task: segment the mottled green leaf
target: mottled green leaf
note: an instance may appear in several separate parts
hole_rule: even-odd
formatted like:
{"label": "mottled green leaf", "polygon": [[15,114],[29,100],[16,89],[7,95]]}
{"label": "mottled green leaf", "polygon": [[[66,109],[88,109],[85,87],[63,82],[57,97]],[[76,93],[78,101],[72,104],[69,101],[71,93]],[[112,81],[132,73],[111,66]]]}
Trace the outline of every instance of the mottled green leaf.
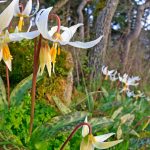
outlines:
{"label": "mottled green leaf", "polygon": [[1,77],[0,78],[0,106],[5,107],[3,106],[7,105],[6,95],[6,91],[4,83]]}
{"label": "mottled green leaf", "polygon": [[63,104],[63,103],[58,97],[54,96],[52,97],[56,105],[62,114],[65,114],[63,115],[70,113],[71,111],[67,106]]}
{"label": "mottled green leaf", "polygon": [[37,128],[36,128],[32,134],[31,141],[32,139],[33,143],[37,143],[37,142],[42,140],[46,140],[50,138],[54,137],[58,134],[64,132],[68,132],[69,134],[69,130],[71,134],[71,132],[74,127],[81,122],[83,122],[85,119],[86,114],[87,116],[87,112],[74,112],[67,115],[54,117],[51,120]]}
{"label": "mottled green leaf", "polygon": [[[32,73],[31,75],[24,79],[18,84],[17,85],[13,90],[11,93],[10,97],[11,103],[11,105],[19,105],[23,99],[23,98],[28,90],[31,89],[32,85]],[[42,76],[38,76],[37,81],[38,81],[42,79]]]}
{"label": "mottled green leaf", "polygon": [[101,87],[103,94],[105,97],[108,97],[109,95],[108,91],[103,87]]}

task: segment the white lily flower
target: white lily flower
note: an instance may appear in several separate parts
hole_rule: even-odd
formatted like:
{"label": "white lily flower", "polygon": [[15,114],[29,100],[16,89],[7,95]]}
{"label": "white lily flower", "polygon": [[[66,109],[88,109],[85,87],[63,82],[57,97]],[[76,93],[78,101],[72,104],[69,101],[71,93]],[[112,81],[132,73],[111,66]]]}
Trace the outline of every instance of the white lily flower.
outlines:
{"label": "white lily flower", "polygon": [[[103,142],[106,140],[113,135],[114,135],[114,133],[110,133],[98,136],[94,136],[91,134],[89,134],[89,129],[85,124],[82,129],[82,134],[83,138],[80,146],[80,150],[94,150],[94,148],[101,149],[106,149],[116,145],[123,141],[124,140],[118,140],[110,142]],[[86,116],[85,122],[87,123],[87,118]]]}
{"label": "white lily flower", "polygon": [[132,97],[134,97],[135,96],[134,91],[127,90],[126,93],[129,98]]}
{"label": "white lily flower", "polygon": [[11,57],[10,51],[8,45],[9,42],[20,41],[24,39],[32,39],[36,37],[40,34],[38,31],[28,32],[12,33],[10,33],[6,30],[5,34],[1,34],[0,39],[0,62],[3,59],[5,63],[11,72],[12,68],[12,63],[11,65],[12,55]]}
{"label": "white lily flower", "polygon": [[110,79],[111,81],[115,81],[119,79],[118,78],[116,75],[117,75],[117,71],[113,72],[115,73],[110,74]]}
{"label": "white lily flower", "polygon": [[18,27],[19,31],[22,31],[22,28],[24,24],[24,18],[26,17],[30,17],[36,14],[39,8],[39,0],[37,0],[37,4],[34,12],[31,16],[32,8],[32,0],[28,0],[28,1],[25,7],[23,8],[24,7],[19,4],[19,0],[17,0],[17,2],[15,6],[14,16],[16,16],[20,18],[19,20]]}
{"label": "white lily flower", "polygon": [[52,9],[52,7],[46,9],[42,9],[37,15],[36,20],[36,24],[38,28],[39,31],[45,39],[49,40],[54,42],[52,47],[50,51],[52,51],[51,54],[53,55],[51,55],[53,66],[53,71],[54,73],[54,68],[56,60],[56,54],[60,55],[60,45],[70,45],[78,48],[82,48],[85,49],[90,48],[94,46],[98,43],[99,43],[102,38],[102,36],[101,36],[97,39],[93,41],[87,42],[81,42],[77,41],[73,42],[70,41],[73,36],[75,33],[78,27],[82,26],[83,24],[80,23],[76,25],[72,26],[68,28],[69,27],[60,26],[60,30],[64,31],[62,33],[58,33],[57,28],[58,30],[58,26],[55,26],[50,29],[50,31],[48,31],[48,20],[49,14]]}
{"label": "white lily flower", "polygon": [[138,91],[137,90],[137,94],[136,94],[132,97],[136,98],[136,99],[145,97],[145,96],[144,92]]}
{"label": "white lily flower", "polygon": [[102,72],[105,76],[105,80],[109,79],[108,78],[108,76],[114,76],[111,74],[113,74],[115,70],[110,70],[109,72],[108,67],[109,66],[104,67],[106,66],[102,66]]}
{"label": "white lily flower", "polygon": [[132,77],[128,77],[127,73],[126,75],[125,73],[122,78],[120,75],[121,74],[118,74],[120,82],[124,83],[125,85],[121,91],[121,92],[129,90],[129,86],[137,86],[139,83],[136,82],[140,80],[141,79],[137,76],[133,77],[132,75]]}
{"label": "white lily flower", "polygon": [[11,21],[13,17],[14,12],[14,8],[17,2],[17,0],[13,0],[7,7],[0,15],[0,35],[1,33],[5,28],[9,26]]}
{"label": "white lily flower", "polygon": [[48,42],[49,41],[46,41],[42,40],[40,52],[39,57],[40,61],[39,70],[39,74],[42,75],[44,71],[45,65],[47,68],[47,70],[50,77],[51,75],[51,59],[50,48]]}
{"label": "white lily flower", "polygon": [[150,97],[148,96],[147,95],[146,99],[149,103],[150,101]]}

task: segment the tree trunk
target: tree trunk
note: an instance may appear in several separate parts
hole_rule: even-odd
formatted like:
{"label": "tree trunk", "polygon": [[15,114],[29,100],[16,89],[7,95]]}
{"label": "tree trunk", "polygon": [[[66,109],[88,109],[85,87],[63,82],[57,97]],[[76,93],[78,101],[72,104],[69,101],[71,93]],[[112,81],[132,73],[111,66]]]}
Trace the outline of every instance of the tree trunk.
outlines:
{"label": "tree trunk", "polygon": [[[79,15],[78,22],[79,23],[83,23],[84,24],[84,19],[83,12],[82,12],[88,1],[86,0],[82,0],[82,1],[78,7],[77,11],[78,17]],[[80,37],[83,42],[84,40],[84,25],[81,27],[80,28]]]}
{"label": "tree trunk", "polygon": [[144,14],[144,9],[150,6],[150,1],[148,0],[145,4],[141,5],[138,5],[137,8],[137,13],[135,25],[134,30],[130,31],[125,38],[123,44],[123,49],[125,53],[124,57],[123,66],[123,72],[126,70],[128,59],[129,54],[131,45],[132,42],[138,38],[141,32],[142,26],[141,22],[143,14]]}
{"label": "tree trunk", "polygon": [[108,41],[109,31],[110,33],[111,22],[117,7],[119,2],[119,0],[107,0],[107,2],[106,6],[103,10],[99,12],[99,14],[97,18],[96,25],[96,37],[97,39],[100,35],[104,35],[103,39],[90,51],[89,56],[89,67],[93,69],[91,69],[90,77],[91,81],[92,79],[96,79],[100,73],[102,64],[103,63],[103,59],[106,53],[106,49]]}

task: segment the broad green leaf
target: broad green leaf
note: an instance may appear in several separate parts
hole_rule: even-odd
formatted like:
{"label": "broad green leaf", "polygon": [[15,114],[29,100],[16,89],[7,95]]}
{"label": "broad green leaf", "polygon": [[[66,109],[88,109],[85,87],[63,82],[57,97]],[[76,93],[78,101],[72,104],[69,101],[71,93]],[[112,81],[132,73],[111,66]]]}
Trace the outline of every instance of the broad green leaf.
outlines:
{"label": "broad green leaf", "polygon": [[114,122],[112,119],[104,117],[99,117],[97,118],[93,118],[88,121],[92,126],[93,131],[96,132],[104,130],[103,129],[103,128],[111,126]]}
{"label": "broad green leaf", "polygon": [[137,136],[139,139],[140,137],[140,136],[135,130],[131,130],[130,133],[131,134]]}
{"label": "broad green leaf", "polygon": [[127,124],[125,125],[130,126],[133,122],[135,118],[135,116],[136,115],[132,114],[129,113],[124,115],[119,119],[121,120],[121,124]]}
{"label": "broad green leaf", "polygon": [[108,91],[103,87],[101,87],[104,97],[108,97],[109,95]]}
{"label": "broad green leaf", "polygon": [[92,112],[94,108],[94,100],[92,94],[87,94],[87,98],[88,106],[89,111]]}
{"label": "broad green leaf", "polygon": [[121,126],[120,124],[117,130],[117,140],[121,139],[122,135],[122,131]]}
{"label": "broad green leaf", "polygon": [[71,133],[71,132],[75,126],[79,124],[80,122],[84,122],[85,116],[88,114],[85,112],[73,112],[75,113],[71,113],[67,115],[62,116],[58,116],[51,119],[51,120],[44,124],[34,130],[32,134],[31,139],[33,143],[37,143],[39,141],[43,140],[47,140],[51,138],[56,136],[57,134],[65,132]]}
{"label": "broad green leaf", "polygon": [[122,112],[123,108],[124,107],[120,107],[115,111],[114,112],[111,118],[114,119]]}
{"label": "broad green leaf", "polygon": [[[24,79],[18,84],[17,85],[13,90],[10,95],[11,105],[19,105],[23,99],[23,98],[28,90],[31,89],[32,85],[32,73],[31,75]],[[42,79],[43,76],[38,76],[37,78],[37,82]]]}
{"label": "broad green leaf", "polygon": [[71,112],[71,110],[65,105],[63,103],[58,97],[54,96],[52,98],[54,101],[56,105],[60,111],[63,115],[67,114]]}
{"label": "broad green leaf", "polygon": [[3,106],[7,105],[6,95],[6,91],[4,83],[0,75],[0,106],[5,107]]}
{"label": "broad green leaf", "polygon": [[143,132],[146,128],[147,128],[150,123],[150,119],[148,119],[148,120],[144,125],[142,129]]}

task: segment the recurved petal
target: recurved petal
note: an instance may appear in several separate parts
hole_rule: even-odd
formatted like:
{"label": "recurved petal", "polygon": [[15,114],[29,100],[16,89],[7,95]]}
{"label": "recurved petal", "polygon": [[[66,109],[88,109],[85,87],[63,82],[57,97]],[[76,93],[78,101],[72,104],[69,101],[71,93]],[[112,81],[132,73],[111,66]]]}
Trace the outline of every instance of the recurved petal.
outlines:
{"label": "recurved petal", "polygon": [[29,0],[26,5],[25,8],[22,13],[24,15],[29,16],[31,12],[32,8],[32,0]]}
{"label": "recurved petal", "polygon": [[94,150],[94,146],[93,146],[92,142],[89,141],[88,136],[84,138],[83,138],[81,143],[80,146],[80,150]]}
{"label": "recurved petal", "polygon": [[[58,26],[54,26],[49,30],[51,31],[48,31],[49,36],[51,37],[55,34],[53,33],[56,33]],[[69,30],[69,28],[62,26],[60,26],[60,29],[64,31],[67,30]]]}
{"label": "recurved petal", "polygon": [[46,65],[49,76],[50,78],[51,76],[51,68],[52,68],[51,64],[51,60],[49,60],[49,63],[48,61]]}
{"label": "recurved petal", "polygon": [[68,42],[69,42],[71,38],[72,38],[76,31],[78,27],[82,26],[84,24],[80,23],[78,24],[77,24],[68,28],[67,29],[69,30],[65,30],[61,35],[62,40]]}
{"label": "recurved petal", "polygon": [[[68,42],[67,44],[68,44],[75,47],[80,48],[86,49],[89,48],[93,47],[97,44],[99,43],[103,36],[101,36],[95,40],[88,42],[81,42],[77,41],[73,42]],[[60,42],[63,46],[64,44],[65,46],[66,42],[62,43],[64,42]]]}
{"label": "recurved petal", "polygon": [[12,15],[17,16],[19,15],[17,14],[20,14],[19,4],[19,0],[13,0],[16,1],[14,7],[14,14]]}
{"label": "recurved petal", "polygon": [[10,71],[12,71],[12,67],[11,58],[7,60],[4,60],[5,63]]}
{"label": "recurved petal", "polygon": [[42,75],[44,71],[45,65],[46,64],[42,63],[39,65],[39,72],[38,70],[39,75]]}
{"label": "recurved petal", "polygon": [[114,146],[118,144],[124,140],[115,140],[117,141],[107,142],[97,142],[93,143],[94,147],[100,149],[106,149]]}
{"label": "recurved petal", "polygon": [[40,33],[41,33],[44,38],[52,40],[51,39],[51,38],[48,33],[48,18],[49,14],[52,9],[52,7],[51,7],[47,9],[44,9],[40,10],[38,14],[37,15],[36,20],[36,24]]}
{"label": "recurved petal", "polygon": [[29,32],[25,32],[13,33],[9,34],[9,37],[10,41],[20,41],[24,39],[32,39],[40,35],[39,31],[37,30],[35,31]]}
{"label": "recurved petal", "polygon": [[[82,136],[84,137],[88,135],[89,133],[89,127],[87,125],[83,125],[82,130]],[[87,115],[84,122],[87,123],[88,123],[87,119]]]}
{"label": "recurved petal", "polygon": [[14,13],[14,7],[17,1],[18,0],[13,0],[9,5],[0,15],[0,29],[1,31],[7,27],[8,27],[13,17]]}
{"label": "recurved petal", "polygon": [[38,11],[40,6],[39,1],[40,0],[37,0],[37,2],[34,13],[31,15],[30,16],[30,17],[35,15]]}
{"label": "recurved petal", "polygon": [[94,136],[95,140],[98,142],[102,142],[106,140],[110,137],[116,133],[109,133],[107,134],[106,134],[98,136]]}
{"label": "recurved petal", "polygon": [[8,1],[6,0],[1,0],[0,3],[4,3]]}

